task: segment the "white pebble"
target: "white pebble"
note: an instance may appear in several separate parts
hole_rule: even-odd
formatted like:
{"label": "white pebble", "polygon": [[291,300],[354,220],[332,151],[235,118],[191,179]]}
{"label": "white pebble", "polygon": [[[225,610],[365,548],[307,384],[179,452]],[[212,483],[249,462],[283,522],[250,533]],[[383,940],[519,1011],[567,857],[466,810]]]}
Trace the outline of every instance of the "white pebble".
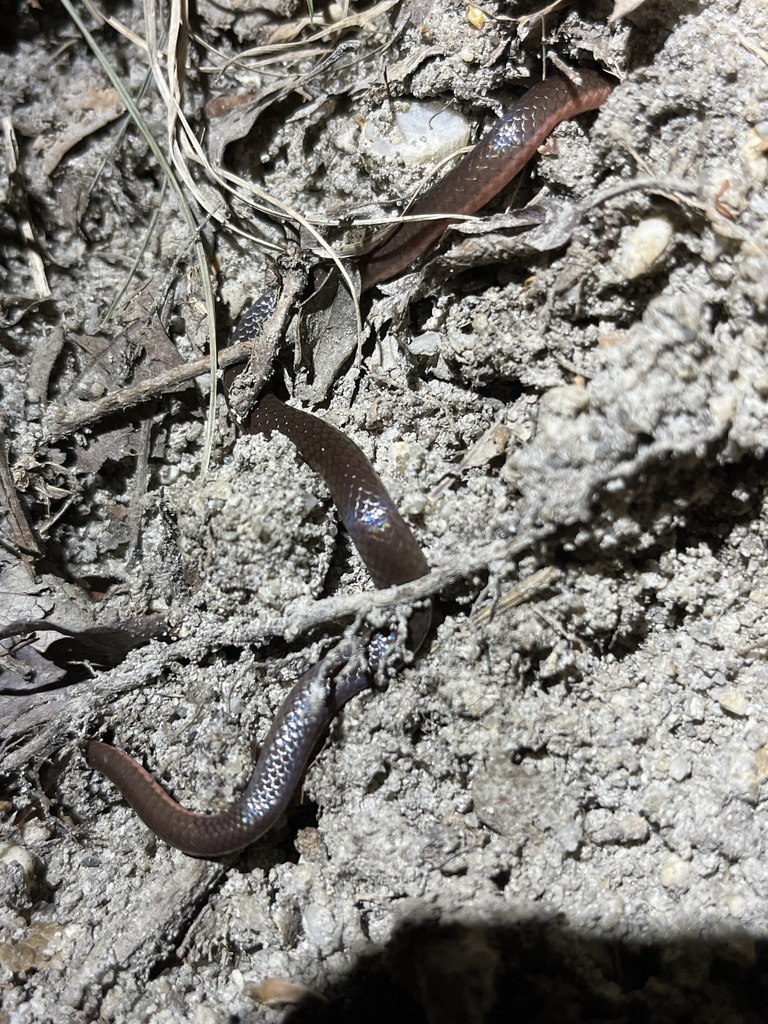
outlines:
{"label": "white pebble", "polygon": [[678,856],[679,855],[672,853],[665,861],[660,870],[660,880],[662,885],[666,888],[678,888],[683,887],[687,884],[690,874],[690,864]]}
{"label": "white pebble", "polygon": [[748,715],[749,711],[749,706],[748,702],[743,694],[737,691],[728,690],[717,695],[717,699],[722,708],[730,713],[739,717],[744,717]]}
{"label": "white pebble", "polygon": [[0,862],[8,864],[15,863],[19,865],[22,870],[26,886],[30,887],[35,875],[35,864],[34,859],[30,853],[24,848],[18,845],[8,843],[4,843],[0,845]]}
{"label": "white pebble", "polygon": [[623,238],[614,260],[614,264],[618,272],[627,280],[632,280],[648,272],[657,262],[669,246],[673,233],[673,226],[666,217],[654,216],[641,221],[628,236]]}
{"label": "white pebble", "polygon": [[414,102],[395,114],[396,131],[385,137],[375,117],[368,120],[363,131],[363,138],[373,153],[390,160],[398,159],[407,164],[423,164],[440,161],[469,143],[470,127],[465,118],[437,103],[425,104]]}

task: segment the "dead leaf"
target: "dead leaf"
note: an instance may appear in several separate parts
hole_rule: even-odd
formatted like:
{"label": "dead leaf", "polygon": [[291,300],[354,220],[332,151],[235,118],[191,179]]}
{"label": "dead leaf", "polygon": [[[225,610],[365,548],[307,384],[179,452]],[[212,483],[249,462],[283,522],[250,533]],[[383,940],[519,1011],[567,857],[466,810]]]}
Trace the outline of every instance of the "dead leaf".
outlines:
{"label": "dead leaf", "polygon": [[50,176],[67,153],[85,139],[113,121],[123,113],[123,106],[116,91],[111,88],[92,88],[84,92],[77,88],[77,83],[70,83],[69,88],[63,92],[74,99],[70,111],[70,120],[63,132],[51,142],[47,139],[38,139],[36,148],[47,151],[43,161],[43,172]]}

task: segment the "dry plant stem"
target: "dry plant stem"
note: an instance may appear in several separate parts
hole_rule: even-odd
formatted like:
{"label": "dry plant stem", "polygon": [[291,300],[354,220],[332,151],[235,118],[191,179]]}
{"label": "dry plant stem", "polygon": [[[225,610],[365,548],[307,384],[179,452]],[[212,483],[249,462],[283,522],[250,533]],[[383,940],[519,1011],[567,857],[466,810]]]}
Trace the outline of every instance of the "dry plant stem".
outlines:
{"label": "dry plant stem", "polygon": [[[131,385],[94,402],[84,403],[73,409],[56,406],[50,407],[45,417],[43,440],[49,442],[59,439],[113,414],[125,411],[160,396],[186,382],[190,382],[207,374],[210,366],[210,358],[205,356],[135,385]],[[218,352],[218,368],[222,370],[242,362],[249,358],[253,347],[249,341]]]}
{"label": "dry plant stem", "polygon": [[564,0],[554,0],[539,10],[529,15],[521,15],[516,19],[518,24],[522,27],[530,24],[534,24],[539,21],[543,21],[547,16],[563,6]]}
{"label": "dry plant stem", "polygon": [[535,572],[528,578],[519,582],[500,597],[484,606],[472,614],[472,623],[476,626],[487,624],[498,614],[512,609],[530,600],[536,592],[549,586],[562,575],[561,570],[553,566],[547,566]]}
{"label": "dry plant stem", "polygon": [[273,311],[264,322],[260,329],[250,341],[252,348],[247,366],[237,377],[230,390],[228,400],[231,411],[240,424],[244,422],[256,403],[259,394],[272,372],[274,357],[284,333],[285,326],[295,310],[306,287],[308,275],[306,269],[295,261],[293,267],[283,273],[282,286],[279,290]]}
{"label": "dry plant stem", "polygon": [[[244,191],[236,197],[273,217],[277,214],[286,220],[299,224],[316,240],[321,250],[338,263],[343,277],[344,272],[334,250],[313,225],[298,211],[253,184],[227,172],[225,168],[212,166],[196,134],[181,108],[178,82],[173,79],[173,69],[179,66],[175,57],[167,56],[169,67],[169,81],[163,76],[160,61],[163,54],[157,45],[154,26],[160,19],[154,0],[145,0],[148,35],[147,51],[158,89],[168,109],[168,120],[173,129],[169,136],[171,157],[178,174],[202,209],[214,220],[225,223],[226,205],[222,202],[214,204],[210,201],[208,192],[201,190],[189,165],[190,161],[196,163],[216,187],[232,192],[229,182],[236,184]],[[175,40],[179,30],[177,11],[174,7],[170,32]],[[228,224],[231,229],[237,231],[236,225]],[[66,6],[70,0],[61,0]],[[261,205],[250,197],[260,200]]]}
{"label": "dry plant stem", "polygon": [[13,541],[21,552],[22,560],[31,579],[34,579],[33,559],[42,557],[43,553],[32,530],[24,509],[19,501],[7,458],[5,435],[5,419],[0,413],[0,500],[6,512]]}
{"label": "dry plant stem", "polygon": [[24,249],[30,268],[31,275],[35,285],[35,290],[39,298],[48,298],[51,294],[46,275],[44,263],[39,251],[32,224],[30,208],[20,175],[18,173],[18,147],[12,119],[5,116],[2,120],[3,145],[8,179],[16,186],[17,202],[20,207],[21,218],[17,225],[24,243]]}
{"label": "dry plant stem", "polygon": [[128,517],[129,535],[130,539],[125,560],[126,566],[130,566],[136,557],[139,551],[144,510],[144,499],[148,489],[149,469],[149,459],[151,446],[153,422],[151,418],[147,418],[142,421],[140,432],[136,465],[136,470],[133,484]]}
{"label": "dry plant stem", "polygon": [[750,40],[741,33],[737,31],[736,36],[740,44],[747,50],[768,65],[768,50],[762,47]]}
{"label": "dry plant stem", "polygon": [[[133,98],[126,89],[120,77],[104,55],[94,38],[69,0],[60,0],[70,17],[101,64],[111,83],[121,97],[127,111],[141,133],[169,183],[176,198],[179,210],[193,237],[208,321],[211,328],[211,336],[215,339],[215,306],[206,254],[195,218],[192,213],[185,193],[158,143],[141,114]],[[211,399],[209,405],[209,422],[208,439],[203,457],[203,473],[206,473],[212,444],[215,395],[215,377],[216,369],[215,346],[212,346],[208,367],[211,379]],[[149,55],[156,58],[156,54]]]}

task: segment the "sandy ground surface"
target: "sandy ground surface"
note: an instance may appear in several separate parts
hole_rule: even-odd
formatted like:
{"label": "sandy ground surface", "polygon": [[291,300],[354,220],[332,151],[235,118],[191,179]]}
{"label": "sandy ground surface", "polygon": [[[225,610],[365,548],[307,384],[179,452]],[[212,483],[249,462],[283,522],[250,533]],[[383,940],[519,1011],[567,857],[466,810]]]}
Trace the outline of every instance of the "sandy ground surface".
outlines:
{"label": "sandy ground surface", "polygon": [[[444,242],[441,256],[368,301],[363,364],[345,363],[330,388],[334,358],[322,329],[312,373],[287,344],[280,360],[295,400],[331,418],[365,449],[409,518],[436,571],[420,592],[435,592],[436,620],[425,649],[384,688],[356,699],[337,722],[283,823],[249,851],[221,862],[196,861],[156,840],[80,753],[83,737],[105,735],[155,769],[177,798],[202,811],[223,806],[244,784],[257,746],[291,681],[340,630],[338,610],[371,609],[370,583],[336,524],[323,487],[284,441],[234,440],[220,401],[210,475],[201,477],[208,380],[53,438],[51,408],[75,408],[206,353],[207,331],[191,236],[150,152],[62,8],[8,10],[13,32],[1,49],[2,108],[19,142],[18,173],[3,180],[3,319],[0,378],[8,470],[42,552],[33,581],[5,516],[1,621],[46,618],[77,629],[152,613],[168,618],[179,639],[134,649],[116,668],[55,674],[45,655],[15,673],[8,658],[0,720],[3,825],[0,852],[0,1022],[353,1021],[763,1022],[768,991],[768,683],[766,453],[768,442],[768,10],[763,2],[649,2],[609,24],[610,4],[556,8],[543,23],[524,5],[490,5],[478,14],[447,0],[431,5],[392,6],[335,36],[306,25],[288,52],[232,59],[304,17],[292,4],[199,6],[183,105],[207,153],[312,219],[360,219],[388,211],[369,204],[403,195],[424,169],[372,157],[359,140],[364,120],[387,124],[385,68],[393,97],[448,103],[476,128],[541,75],[541,49],[569,64],[596,62],[621,80],[601,112],[562,126],[521,187],[514,206],[533,202],[533,227],[502,216]],[[254,222],[238,200],[225,227],[194,208],[215,265],[221,336],[262,285],[265,246],[236,233],[249,226],[274,244],[282,233]],[[135,96],[148,74],[145,51],[106,25],[95,34]],[[151,82],[140,108],[165,147],[166,110]],[[200,199],[214,207],[225,193],[190,164]],[[139,5],[114,7],[111,15],[146,39]],[[99,322],[126,279],[129,289],[103,331]],[[254,95],[244,115],[226,98]]]}

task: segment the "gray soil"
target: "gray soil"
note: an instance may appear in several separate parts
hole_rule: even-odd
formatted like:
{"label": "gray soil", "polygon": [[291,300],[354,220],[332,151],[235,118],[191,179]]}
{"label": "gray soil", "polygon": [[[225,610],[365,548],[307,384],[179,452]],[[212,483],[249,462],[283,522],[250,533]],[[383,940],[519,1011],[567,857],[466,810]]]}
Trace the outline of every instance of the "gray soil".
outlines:
{"label": "gray soil", "polygon": [[[91,423],[87,404],[206,353],[209,336],[191,235],[149,149],[62,7],[8,9],[0,59],[5,162],[15,133],[19,170],[2,178],[3,321],[0,369],[5,457],[0,621],[49,620],[76,630],[154,615],[170,623],[176,639],[139,646],[108,670],[82,654],[57,669],[48,631],[20,651],[6,639],[0,705],[0,1024],[43,1022],[411,1021],[444,1022],[764,1022],[768,1003],[768,500],[768,10],[763,0],[650,0],[610,23],[611,4],[564,6],[539,20],[535,5],[488,4],[475,27],[455,0],[395,6],[337,36],[307,25],[279,61],[242,54],[305,17],[304,7],[267,3],[198,5],[182,106],[209,155],[312,220],[359,220],[389,212],[425,169],[374,160],[360,148],[361,123],[389,116],[384,72],[395,100],[442,101],[481,127],[541,75],[541,51],[567,65],[598,64],[620,80],[600,112],[563,125],[510,200],[529,219],[495,209],[464,231],[453,231],[430,261],[367,299],[361,361],[309,309],[280,351],[278,375],[298,403],[334,421],[366,451],[414,528],[436,572],[388,604],[433,593],[436,615],[426,646],[396,674],[346,707],[281,824],[246,852],[217,862],[195,860],[157,840],[81,754],[82,739],[99,734],[135,755],[189,808],[220,809],[244,787],[256,749],[292,680],[373,603],[368,577],[337,523],[323,486],[284,439],[234,438],[219,397],[210,472],[203,474],[208,378]],[[231,204],[224,225],[193,204],[216,278],[220,338],[263,285],[266,250],[285,239],[273,220],[251,214],[191,162],[188,201]],[[108,25],[90,26],[134,97],[147,77],[146,52]],[[165,149],[167,113],[151,81],[140,109]],[[139,4],[113,7],[113,18],[146,38]],[[26,517],[41,553],[23,558],[14,519]],[[206,102],[250,93],[257,104],[223,113]],[[78,428],[56,432],[60,409],[86,410]],[[126,280],[129,286],[107,327],[99,322]]]}

